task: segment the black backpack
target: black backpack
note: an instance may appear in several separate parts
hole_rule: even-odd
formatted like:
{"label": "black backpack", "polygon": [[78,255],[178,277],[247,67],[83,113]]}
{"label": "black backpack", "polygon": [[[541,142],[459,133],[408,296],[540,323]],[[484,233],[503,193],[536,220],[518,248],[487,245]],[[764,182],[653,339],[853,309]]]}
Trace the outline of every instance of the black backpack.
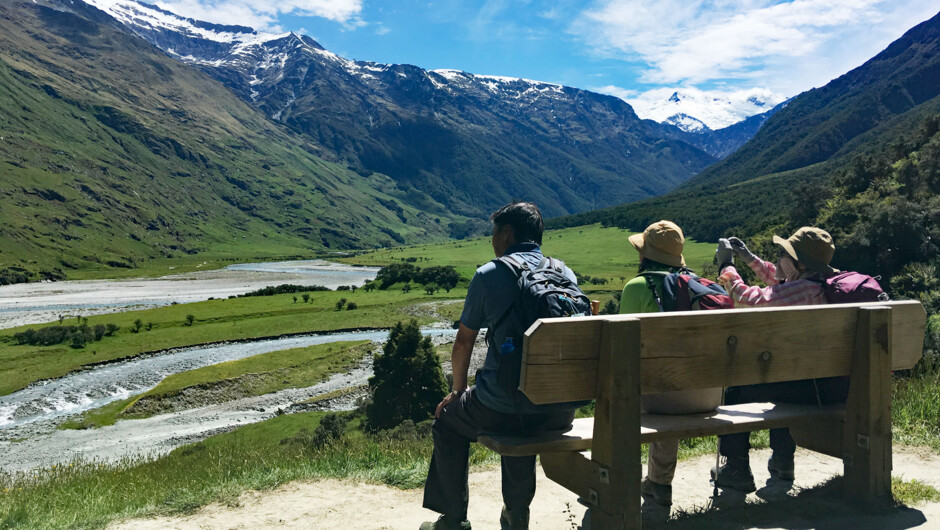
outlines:
{"label": "black backpack", "polygon": [[[644,277],[661,311],[667,312],[672,311],[706,310],[719,309],[730,309],[734,307],[733,301],[724,288],[709,279],[697,277],[691,270],[683,268],[675,272],[653,271],[647,271],[640,274]],[[657,293],[651,279],[653,275],[663,276],[663,293]]]}
{"label": "black backpack", "polygon": [[520,375],[524,333],[537,319],[553,317],[591,316],[591,300],[564,274],[565,266],[563,262],[554,258],[544,257],[536,267],[532,268],[526,261],[507,255],[493,260],[509,268],[517,280],[518,295],[504,313],[488,328],[486,340],[491,351],[498,351],[499,367],[497,385],[509,394],[525,398],[518,390]]}

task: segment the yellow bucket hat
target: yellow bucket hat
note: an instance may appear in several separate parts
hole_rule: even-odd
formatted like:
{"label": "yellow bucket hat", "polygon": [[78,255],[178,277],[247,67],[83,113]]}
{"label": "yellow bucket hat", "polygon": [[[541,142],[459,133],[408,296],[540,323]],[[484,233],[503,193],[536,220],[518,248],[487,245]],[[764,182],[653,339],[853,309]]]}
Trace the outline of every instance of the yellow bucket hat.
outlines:
{"label": "yellow bucket hat", "polygon": [[662,220],[647,227],[642,234],[635,234],[629,237],[629,241],[641,256],[660,263],[674,267],[684,267],[686,263],[682,254],[684,243],[684,236],[679,226],[670,221]]}

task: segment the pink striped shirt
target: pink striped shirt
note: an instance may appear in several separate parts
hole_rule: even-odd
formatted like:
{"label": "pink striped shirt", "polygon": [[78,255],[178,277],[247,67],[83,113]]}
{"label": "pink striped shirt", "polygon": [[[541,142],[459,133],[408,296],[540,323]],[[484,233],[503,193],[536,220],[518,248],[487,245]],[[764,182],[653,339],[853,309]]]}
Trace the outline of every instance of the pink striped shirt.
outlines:
{"label": "pink striped shirt", "polygon": [[758,258],[749,263],[750,267],[768,287],[749,286],[744,283],[737,270],[732,266],[726,267],[718,279],[732,297],[736,306],[764,307],[827,304],[823,284],[806,279],[801,279],[780,283],[774,278],[776,271],[776,265]]}

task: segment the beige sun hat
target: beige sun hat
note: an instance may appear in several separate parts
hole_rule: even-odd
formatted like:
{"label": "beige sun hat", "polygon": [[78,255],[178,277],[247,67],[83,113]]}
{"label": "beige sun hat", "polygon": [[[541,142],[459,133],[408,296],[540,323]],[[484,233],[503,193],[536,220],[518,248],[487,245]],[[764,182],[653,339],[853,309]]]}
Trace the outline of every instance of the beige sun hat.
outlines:
{"label": "beige sun hat", "polygon": [[684,236],[679,226],[670,221],[662,220],[647,227],[642,234],[635,234],[629,237],[629,241],[642,257],[667,265],[675,267],[684,267],[686,264],[682,253],[684,245]]}
{"label": "beige sun hat", "polygon": [[837,271],[829,265],[833,257],[835,248],[831,235],[824,230],[814,227],[803,227],[798,230],[788,239],[784,239],[778,236],[773,236],[773,242],[783,248],[791,257],[804,265],[810,270],[821,273],[831,274]]}

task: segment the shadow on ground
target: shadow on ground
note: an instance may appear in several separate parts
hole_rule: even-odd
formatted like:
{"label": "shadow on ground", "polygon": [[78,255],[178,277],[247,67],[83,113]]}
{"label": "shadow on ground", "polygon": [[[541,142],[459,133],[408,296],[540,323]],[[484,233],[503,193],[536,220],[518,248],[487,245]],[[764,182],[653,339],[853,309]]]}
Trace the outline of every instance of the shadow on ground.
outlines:
{"label": "shadow on ground", "polygon": [[898,530],[916,527],[927,523],[922,511],[901,504],[893,503],[881,506],[853,505],[843,499],[843,477],[839,476],[815,487],[804,489],[791,489],[792,483],[771,479],[756,494],[764,502],[746,503],[743,496],[730,490],[722,490],[710,507],[694,512],[680,513],[665,524],[657,525],[664,528],[699,529],[720,528],[724,529],[773,528],[832,530],[850,528],[854,530],[871,529]]}
{"label": "shadow on ground", "polygon": [[[743,494],[728,490],[722,490],[709,506],[694,510],[677,512],[669,520],[659,519],[655,513],[650,517],[644,517],[644,528],[721,530],[777,528],[796,529],[832,530],[849,528],[853,530],[899,530],[917,527],[926,524],[924,512],[898,503],[872,507],[853,505],[844,501],[842,495],[843,477],[835,477],[824,483],[808,489],[792,488],[792,483],[773,480],[768,480],[766,485],[757,491],[759,502],[748,502]],[[585,524],[581,530],[589,529],[591,525]]]}

